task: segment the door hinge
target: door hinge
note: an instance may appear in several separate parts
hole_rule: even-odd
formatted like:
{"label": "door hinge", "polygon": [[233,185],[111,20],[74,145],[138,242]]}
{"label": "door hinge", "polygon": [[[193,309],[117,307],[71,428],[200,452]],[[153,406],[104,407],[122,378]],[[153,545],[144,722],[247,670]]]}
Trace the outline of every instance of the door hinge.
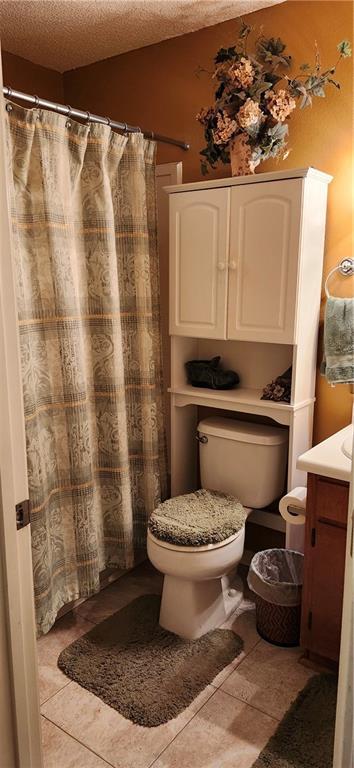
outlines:
{"label": "door hinge", "polygon": [[15,508],[16,512],[16,520],[17,530],[21,529],[27,526],[30,522],[30,508],[29,499],[27,499],[18,503]]}
{"label": "door hinge", "polygon": [[311,533],[311,546],[314,547],[316,543],[316,528],[312,528]]}
{"label": "door hinge", "polygon": [[308,615],[308,619],[307,624],[309,630],[313,629],[312,628],[312,622],[313,616],[312,611],[309,611]]}

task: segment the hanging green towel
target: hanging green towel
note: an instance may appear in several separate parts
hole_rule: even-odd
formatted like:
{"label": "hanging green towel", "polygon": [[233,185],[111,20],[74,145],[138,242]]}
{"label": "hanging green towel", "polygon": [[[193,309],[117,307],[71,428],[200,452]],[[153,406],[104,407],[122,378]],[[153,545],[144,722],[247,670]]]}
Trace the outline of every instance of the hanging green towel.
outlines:
{"label": "hanging green towel", "polygon": [[354,299],[350,298],[345,298],[329,297],[326,305],[324,329],[324,357],[321,366],[321,373],[325,376],[330,384],[349,383],[354,382]]}

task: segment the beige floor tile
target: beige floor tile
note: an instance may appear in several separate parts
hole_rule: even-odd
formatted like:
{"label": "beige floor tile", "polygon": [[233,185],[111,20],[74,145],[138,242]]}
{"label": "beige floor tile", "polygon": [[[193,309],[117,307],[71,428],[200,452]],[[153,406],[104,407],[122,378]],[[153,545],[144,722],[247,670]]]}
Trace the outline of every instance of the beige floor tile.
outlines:
{"label": "beige floor tile", "polygon": [[70,613],[58,620],[49,633],[43,636],[39,639],[37,644],[39,671],[40,697],[41,704],[45,701],[69,682],[68,678],[57,668],[57,660],[61,651],[77,638],[89,631],[93,627],[92,623],[73,613]]}
{"label": "beige floor tile", "polygon": [[[155,728],[145,728],[133,724],[92,694],[74,682],[72,682],[42,706],[42,714],[98,754],[116,768],[148,768],[151,764],[214,692],[213,686],[208,686],[183,713],[168,723]],[[233,699],[228,697],[233,704]]]}
{"label": "beige floor tile", "polygon": [[75,609],[75,613],[95,623],[99,623],[109,616],[123,607],[140,595],[152,593],[160,593],[162,590],[162,584],[163,578],[157,571],[147,564],[142,565],[120,578],[115,582],[101,591],[100,593],[87,600]]}
{"label": "beige floor tile", "polygon": [[152,768],[250,768],[274,731],[277,726],[277,721],[218,690],[157,760]]}
{"label": "beige floor tile", "polygon": [[231,629],[242,638],[244,645],[243,651],[227,666],[217,675],[211,683],[216,687],[220,687],[233,670],[235,670],[251,651],[259,641],[260,637],[256,629],[255,608],[254,603],[247,600],[244,600],[239,607],[220,628],[225,629]]}
{"label": "beige floor tile", "polygon": [[261,640],[254,649],[228,678],[222,683],[221,689],[240,699],[277,718],[281,719],[298,693],[305,685],[308,679],[313,675],[313,671],[301,665],[298,660],[302,652],[297,648],[292,649],[278,648]]}
{"label": "beige floor tile", "polygon": [[44,768],[108,768],[108,764],[99,757],[58,728],[46,719],[42,717],[42,740],[43,748]]}

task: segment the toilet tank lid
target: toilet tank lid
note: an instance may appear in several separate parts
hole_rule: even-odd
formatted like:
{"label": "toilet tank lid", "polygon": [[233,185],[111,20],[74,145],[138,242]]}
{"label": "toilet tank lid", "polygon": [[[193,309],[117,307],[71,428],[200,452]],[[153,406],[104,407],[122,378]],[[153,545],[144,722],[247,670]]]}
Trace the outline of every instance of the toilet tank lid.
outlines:
{"label": "toilet tank lid", "polygon": [[198,432],[227,439],[254,444],[271,445],[284,444],[288,438],[287,430],[280,427],[275,427],[265,424],[237,420],[221,417],[209,417],[198,423]]}

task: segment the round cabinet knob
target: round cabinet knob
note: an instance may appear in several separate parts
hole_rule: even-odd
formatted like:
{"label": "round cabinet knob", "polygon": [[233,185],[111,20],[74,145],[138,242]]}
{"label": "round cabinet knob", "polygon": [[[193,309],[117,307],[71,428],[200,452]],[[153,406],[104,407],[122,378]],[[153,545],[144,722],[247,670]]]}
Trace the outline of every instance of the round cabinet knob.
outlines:
{"label": "round cabinet knob", "polygon": [[219,262],[217,265],[219,271],[224,271],[226,268],[226,264],[223,262]]}
{"label": "round cabinet knob", "polygon": [[237,265],[236,261],[230,261],[229,266],[231,270],[236,270],[237,266]]}

